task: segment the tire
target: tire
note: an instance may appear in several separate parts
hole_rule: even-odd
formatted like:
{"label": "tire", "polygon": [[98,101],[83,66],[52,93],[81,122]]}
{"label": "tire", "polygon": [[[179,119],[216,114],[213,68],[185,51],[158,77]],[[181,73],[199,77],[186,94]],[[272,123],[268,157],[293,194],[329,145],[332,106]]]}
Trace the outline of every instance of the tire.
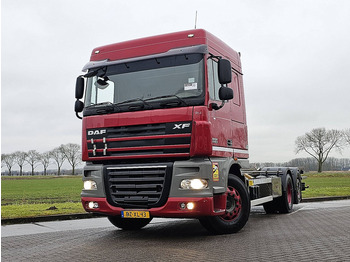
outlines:
{"label": "tire", "polygon": [[302,202],[302,186],[301,179],[299,178],[297,178],[296,190],[296,194],[295,199],[296,199],[295,203],[298,204]]}
{"label": "tire", "polygon": [[211,216],[200,218],[200,222],[206,229],[212,233],[217,234],[223,234],[236,233],[244,227],[248,220],[250,212],[250,201],[248,193],[246,187],[242,181],[236,176],[230,175],[228,179],[227,198],[226,209],[224,214],[220,216]]}
{"label": "tire", "polygon": [[142,228],[151,222],[152,218],[145,219],[141,218],[121,218],[121,216],[108,216],[108,220],[115,226],[122,229],[127,230],[137,230]]}
{"label": "tire", "polygon": [[278,209],[278,205],[274,199],[273,201],[269,202],[263,204],[263,207],[267,215],[268,214],[272,214],[277,213]]}
{"label": "tire", "polygon": [[293,208],[294,198],[294,189],[293,182],[290,175],[288,174],[287,173],[286,180],[286,184],[285,182],[286,187],[284,191],[283,189],[282,196],[279,200],[280,201],[279,206],[279,212],[282,213],[288,213],[292,212]]}

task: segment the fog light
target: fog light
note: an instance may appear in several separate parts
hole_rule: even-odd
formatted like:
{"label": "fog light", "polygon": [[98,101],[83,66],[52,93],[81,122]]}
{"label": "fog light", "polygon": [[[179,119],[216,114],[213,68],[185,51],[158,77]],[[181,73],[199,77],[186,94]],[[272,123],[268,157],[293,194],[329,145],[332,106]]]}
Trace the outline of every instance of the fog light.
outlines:
{"label": "fog light", "polygon": [[84,181],[84,189],[87,190],[97,190],[97,185],[95,181],[91,180],[86,180],[88,181]]}
{"label": "fog light", "polygon": [[197,190],[207,188],[208,186],[208,184],[207,180],[203,179],[184,179],[186,180],[182,180],[180,185],[182,189],[193,189]]}
{"label": "fog light", "polygon": [[93,209],[95,209],[99,207],[98,203],[96,202],[89,202],[88,204],[88,208]]}
{"label": "fog light", "polygon": [[191,210],[194,209],[194,203],[193,202],[189,202],[188,204],[187,202],[187,209]]}

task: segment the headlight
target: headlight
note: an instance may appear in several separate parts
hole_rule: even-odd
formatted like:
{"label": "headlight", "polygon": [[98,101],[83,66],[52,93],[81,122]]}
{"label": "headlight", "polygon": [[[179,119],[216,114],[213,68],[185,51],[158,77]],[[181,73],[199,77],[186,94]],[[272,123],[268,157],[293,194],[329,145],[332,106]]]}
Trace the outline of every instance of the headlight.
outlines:
{"label": "headlight", "polygon": [[91,180],[86,180],[88,181],[84,181],[84,189],[87,190],[95,190],[97,189],[97,185],[95,181]]}
{"label": "headlight", "polygon": [[182,189],[194,189],[198,190],[201,189],[208,188],[208,184],[207,180],[203,179],[186,179],[181,181],[181,185],[180,185]]}

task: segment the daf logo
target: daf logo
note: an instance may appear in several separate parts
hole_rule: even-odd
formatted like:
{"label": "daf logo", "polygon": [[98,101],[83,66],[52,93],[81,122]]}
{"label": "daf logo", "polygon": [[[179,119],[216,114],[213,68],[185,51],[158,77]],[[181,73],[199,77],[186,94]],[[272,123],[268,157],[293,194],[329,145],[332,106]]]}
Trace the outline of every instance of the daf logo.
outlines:
{"label": "daf logo", "polygon": [[90,136],[93,135],[101,135],[106,133],[106,129],[103,129],[99,130],[90,130],[86,133]]}
{"label": "daf logo", "polygon": [[174,129],[182,129],[190,127],[190,123],[181,123],[179,124],[174,124],[173,130]]}

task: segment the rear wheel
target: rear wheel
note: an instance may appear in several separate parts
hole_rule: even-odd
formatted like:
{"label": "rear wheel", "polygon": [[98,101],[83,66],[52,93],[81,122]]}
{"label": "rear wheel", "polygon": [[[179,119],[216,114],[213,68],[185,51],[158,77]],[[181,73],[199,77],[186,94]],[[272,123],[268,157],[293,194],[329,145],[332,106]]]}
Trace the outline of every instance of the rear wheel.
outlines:
{"label": "rear wheel", "polygon": [[274,200],[270,202],[268,202],[263,204],[263,207],[266,213],[269,214],[277,213],[278,210],[277,205],[275,200]]}
{"label": "rear wheel", "polygon": [[[294,188],[292,180],[290,175],[288,173],[286,176],[286,189],[282,192],[282,196],[274,199],[273,201],[269,202],[263,204],[264,209],[267,214],[280,213],[289,213],[293,210],[294,196]],[[301,182],[300,184],[300,198],[301,196]],[[298,198],[299,196],[298,191],[297,193],[296,192]],[[299,178],[298,181],[300,182]]]}
{"label": "rear wheel", "polygon": [[248,220],[250,212],[250,201],[248,193],[246,188],[243,182],[236,176],[230,175],[228,179],[228,187],[226,193],[227,196],[226,209],[224,214],[220,216],[212,216],[200,218],[200,222],[206,229],[215,234],[222,234],[233,233],[237,232],[242,229]]}
{"label": "rear wheel", "polygon": [[290,175],[288,174],[287,173],[286,180],[286,187],[285,189],[282,193],[282,197],[280,198],[279,209],[280,213],[289,213],[293,210],[294,196],[294,189],[292,180]]}
{"label": "rear wheel", "polygon": [[135,230],[140,229],[145,226],[151,222],[152,218],[145,219],[141,218],[121,218],[121,216],[108,216],[108,220],[115,226],[119,228],[121,228],[125,230]]}

